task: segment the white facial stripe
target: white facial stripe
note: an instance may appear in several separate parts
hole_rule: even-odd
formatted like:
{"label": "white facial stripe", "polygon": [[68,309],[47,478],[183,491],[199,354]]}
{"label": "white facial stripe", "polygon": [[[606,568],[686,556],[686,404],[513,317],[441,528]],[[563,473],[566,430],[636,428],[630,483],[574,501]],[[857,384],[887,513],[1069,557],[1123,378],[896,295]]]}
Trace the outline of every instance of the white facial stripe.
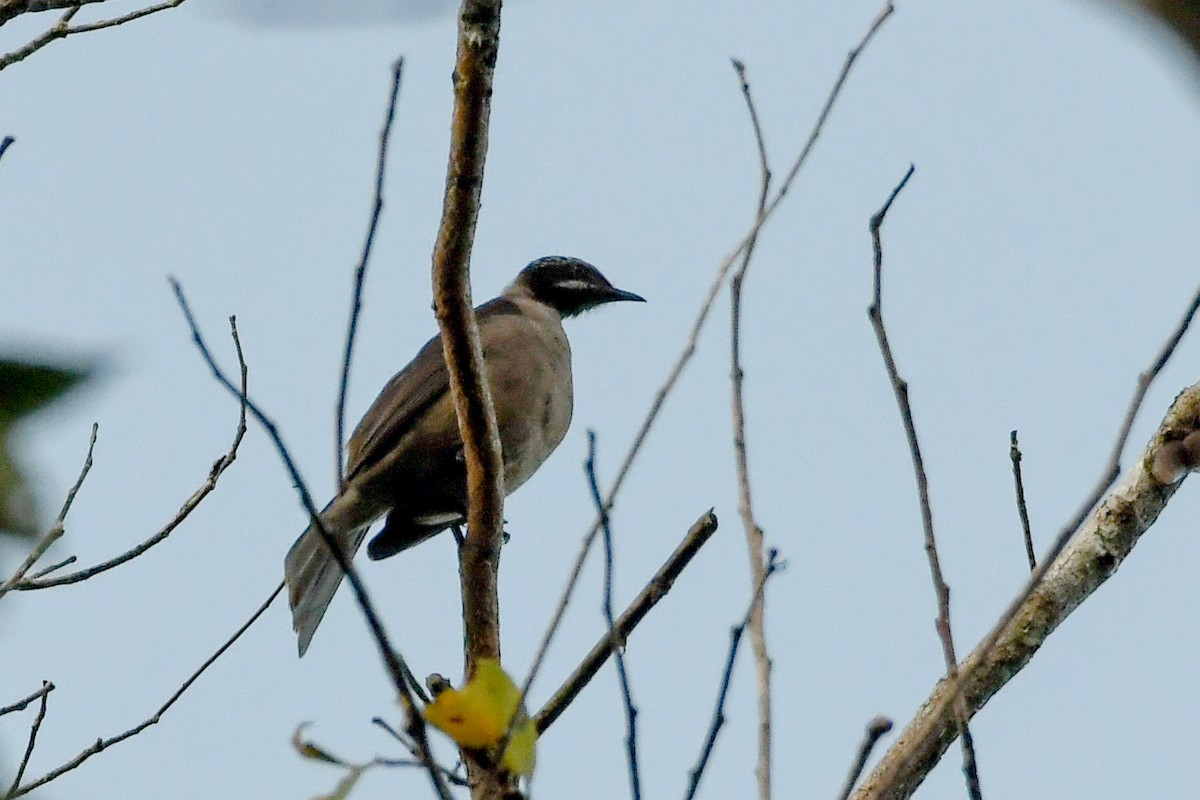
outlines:
{"label": "white facial stripe", "polygon": [[569,290],[589,290],[595,288],[593,284],[587,281],[576,279],[569,279],[554,283],[555,288]]}

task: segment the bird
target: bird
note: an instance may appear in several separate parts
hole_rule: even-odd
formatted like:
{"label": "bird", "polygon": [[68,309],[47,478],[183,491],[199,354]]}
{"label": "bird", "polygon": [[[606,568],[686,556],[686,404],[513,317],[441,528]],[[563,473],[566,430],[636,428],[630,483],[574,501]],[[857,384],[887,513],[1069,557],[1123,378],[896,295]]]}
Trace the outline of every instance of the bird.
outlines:
{"label": "bird", "polygon": [[[319,515],[320,524],[349,561],[359,549],[371,524],[386,515],[385,525],[370,541],[366,550],[371,561],[390,557],[466,520],[467,489],[464,453],[440,338],[436,335],[387,383],[354,430],[348,442],[345,476],[339,491]],[[499,296],[474,309],[501,443],[505,492],[509,495],[527,481],[564,439],[573,415],[573,388],[570,347],[561,321],[603,304],[621,301],[646,302],[642,296],[614,287],[596,267],[578,258],[547,255],[527,265]],[[304,655],[321,620],[344,576],[314,521],[297,539],[285,557],[285,578],[300,657]]]}

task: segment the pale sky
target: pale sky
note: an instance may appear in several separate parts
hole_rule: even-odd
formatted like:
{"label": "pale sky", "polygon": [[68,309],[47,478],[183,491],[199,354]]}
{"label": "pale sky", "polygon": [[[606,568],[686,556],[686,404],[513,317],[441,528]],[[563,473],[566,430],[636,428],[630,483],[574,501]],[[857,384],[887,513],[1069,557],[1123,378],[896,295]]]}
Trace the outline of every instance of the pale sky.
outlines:
{"label": "pale sky", "polygon": [[[1200,283],[1200,95],[1194,73],[1155,32],[1098,2],[902,2],[858,64],[805,171],[761,239],[744,297],[748,439],[759,523],[790,566],[768,586],[768,630],[775,666],[777,796],[831,798],[838,791],[866,723],[878,713],[906,723],[944,671],[912,475],[902,430],[867,317],[871,254],[867,223],[911,161],[918,169],[884,226],[886,318],[922,440],[960,654],[970,651],[1027,575],[1011,481],[1007,434],[1019,428],[1035,540],[1044,548],[1097,479],[1134,385]],[[370,273],[349,402],[352,420],[433,332],[428,271],[444,182],[455,22],[432,2],[364,3],[354,25],[336,26],[318,9],[271,24],[270,8],[196,1],[125,27],[59,41],[0,74],[0,132],[17,138],[0,163],[0,350],[104,362],[92,386],[28,429],[21,442],[49,518],[79,471],[92,421],[101,424],[94,466],[50,559],[76,555],[85,566],[129,548],[167,522],[230,443],[238,409],[201,364],[166,282],[178,277],[222,362],[234,365],[225,319],[237,314],[254,396],[275,419],[320,501],[333,487],[333,407],[352,276],[365,230],[392,60],[406,57],[382,222]],[[598,431],[601,481],[606,485],[679,348],[716,268],[753,219],[758,173],[751,131],[729,58],[745,61],[778,173],[802,144],[847,53],[882,6],[875,0],[686,4],[522,2],[505,5],[484,199],[472,264],[476,299],[493,297],[530,259],[555,252],[583,257],[649,303],[610,306],[566,323],[575,353],[576,419],[558,453],[510,501],[501,582],[505,667],[523,676],[593,511],[582,471],[588,428]],[[0,617],[0,706],[55,681],[29,777],[146,718],[273,588],[305,516],[266,437],[254,428],[214,494],[167,541],[127,566],[76,586],[6,597]],[[1197,695],[1196,491],[1186,484],[1115,577],[1078,611],[972,723],[986,797],[1188,797]],[[728,298],[725,294],[614,509],[618,607],[631,599],[700,514],[713,506],[722,528],[628,643],[646,797],[681,796],[708,723],[729,637],[751,594],[729,442]],[[342,591],[302,661],[281,600],[155,727],[93,759],[40,797],[307,798],[333,789],[338,771],[300,760],[288,743],[296,725],[349,761],[399,753],[369,720],[399,712],[352,597]],[[415,673],[459,675],[461,631],[453,541],[446,536],[361,572]],[[616,673],[609,666],[541,741],[535,795],[591,800],[628,794]],[[754,770],[753,672],[747,649],[738,665],[724,727],[701,797],[748,797]],[[530,700],[539,707],[601,632],[599,558],[594,559]],[[1125,462],[1141,450],[1177,391],[1200,379],[1200,342],[1193,331],[1148,397]],[[416,771],[375,770],[351,797],[426,796],[427,778]],[[33,719],[31,711],[0,719],[0,772],[6,786]],[[917,794],[929,798],[965,797],[956,746]],[[55,19],[45,14],[4,26],[0,50],[18,47]],[[5,576],[21,553],[0,549]]]}

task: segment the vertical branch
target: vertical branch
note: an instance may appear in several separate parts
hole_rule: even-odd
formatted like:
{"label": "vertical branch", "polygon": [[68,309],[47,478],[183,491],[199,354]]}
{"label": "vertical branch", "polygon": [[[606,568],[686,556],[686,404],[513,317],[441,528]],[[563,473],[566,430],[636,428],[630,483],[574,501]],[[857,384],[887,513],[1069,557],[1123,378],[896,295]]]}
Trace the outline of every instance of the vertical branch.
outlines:
{"label": "vertical branch", "polygon": [[[925,546],[937,601],[938,613],[935,625],[941,642],[948,679],[957,680],[958,668],[950,620],[950,591],[942,572],[934,534],[927,479],[908,395],[908,385],[899,374],[888,339],[882,316],[882,248],[880,230],[889,209],[916,169],[911,165],[882,207],[870,220],[874,256],[873,269],[873,300],[868,312],[900,413],[909,448],[918,491]],[[973,742],[967,722],[968,714],[964,704],[960,701],[956,703],[956,718],[963,751],[963,768],[970,797],[975,800],[982,797],[977,771]]]}
{"label": "vertical branch", "polygon": [[1031,528],[1025,496],[1021,466],[1022,454],[1019,446],[1017,430],[1013,430],[1010,434],[1010,457],[1015,487],[1017,508],[1022,526],[1023,537],[1028,562],[1031,571],[1035,570],[1037,566],[1036,556],[1032,540]]}
{"label": "vertical branch", "polygon": [[613,549],[610,519],[604,507],[595,469],[596,436],[594,431],[588,430],[588,455],[585,466],[590,490],[602,523],[604,551],[604,586],[603,611],[608,629],[610,646],[613,653],[623,698],[627,726],[626,745],[632,800],[641,800],[641,788],[637,744],[637,709],[633,702],[624,659],[625,638],[617,630],[612,603],[613,573]]}
{"label": "vertical branch", "polygon": [[[772,176],[761,126],[742,62],[734,59],[733,64],[739,80],[752,125],[758,153],[760,170],[760,189],[756,213],[756,224],[743,250],[740,265],[731,280],[731,377],[733,438],[739,498],[739,510],[746,536],[752,586],[759,586],[765,579],[766,568],[763,532],[754,519],[745,436],[745,417],[740,335],[741,325],[742,289],[765,214]],[[771,677],[772,663],[767,648],[764,617],[765,593],[756,592],[747,625],[755,661],[757,688],[756,700],[758,720],[756,776],[759,800],[768,800],[771,796]]]}
{"label": "vertical branch", "polygon": [[460,578],[462,590],[466,670],[469,677],[478,658],[500,659],[497,575],[502,524],[503,483],[502,456],[493,406],[485,375],[482,351],[471,301],[469,262],[482,189],[493,74],[499,45],[500,0],[464,0],[460,9],[458,46],[454,79],[454,106],[451,125],[451,144],[442,219],[433,256],[433,283],[437,317],[450,378],[450,385],[464,446],[469,497],[468,532],[460,552]]}
{"label": "vertical branch", "polygon": [[401,56],[393,65],[393,80],[384,124],[380,134],[372,212],[360,260],[355,272],[352,304],[345,344],[335,421],[335,463],[338,487],[340,492],[344,479],[343,453],[344,449],[345,407],[352,354],[362,303],[362,295],[366,271],[383,206],[383,189],[386,171],[386,159],[391,130],[395,115],[404,61]]}

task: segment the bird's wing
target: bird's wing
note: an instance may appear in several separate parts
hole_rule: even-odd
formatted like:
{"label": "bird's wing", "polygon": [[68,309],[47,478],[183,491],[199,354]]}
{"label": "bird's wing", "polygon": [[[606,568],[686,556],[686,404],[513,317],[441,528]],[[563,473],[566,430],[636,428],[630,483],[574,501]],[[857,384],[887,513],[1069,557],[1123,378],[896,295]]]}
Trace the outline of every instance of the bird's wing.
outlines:
{"label": "bird's wing", "polygon": [[[388,382],[353,432],[347,447],[346,481],[379,463],[391,453],[396,444],[412,427],[427,409],[449,392],[449,378],[444,359],[440,336],[435,336],[423,346],[414,359]],[[477,308],[476,312],[481,324],[489,318],[519,311],[514,303],[502,297],[490,301]]]}

